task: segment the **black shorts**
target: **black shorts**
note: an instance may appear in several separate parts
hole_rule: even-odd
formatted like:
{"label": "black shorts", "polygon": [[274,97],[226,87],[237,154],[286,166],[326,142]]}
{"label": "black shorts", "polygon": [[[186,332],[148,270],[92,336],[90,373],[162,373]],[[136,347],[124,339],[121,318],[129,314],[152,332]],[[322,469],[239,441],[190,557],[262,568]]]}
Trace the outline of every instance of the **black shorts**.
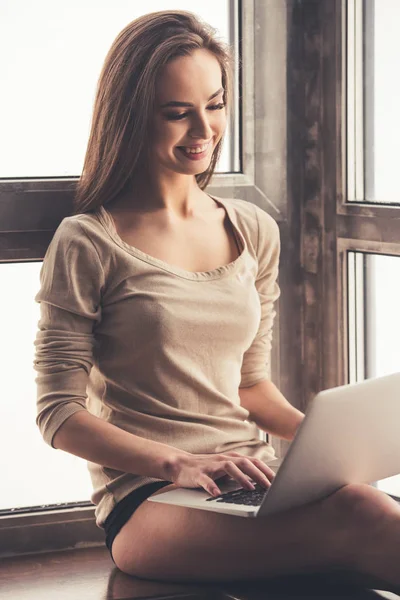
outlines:
{"label": "black shorts", "polygon": [[124,525],[139,506],[143,502],[156,491],[172,483],[169,481],[163,481],[159,482],[153,482],[145,485],[133,491],[120,501],[116,505],[108,516],[103,526],[106,534],[106,538],[105,542],[108,549],[113,560],[112,551],[112,545],[116,536]]}

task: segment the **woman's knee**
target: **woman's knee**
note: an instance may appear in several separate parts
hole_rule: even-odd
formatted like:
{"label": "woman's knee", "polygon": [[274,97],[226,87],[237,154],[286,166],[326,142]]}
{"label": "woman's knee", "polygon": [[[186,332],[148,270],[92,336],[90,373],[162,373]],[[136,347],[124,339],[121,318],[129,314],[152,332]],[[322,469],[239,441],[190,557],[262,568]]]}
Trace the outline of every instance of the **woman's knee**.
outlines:
{"label": "woman's knee", "polygon": [[341,488],[330,497],[330,503],[331,509],[335,514],[337,522],[348,528],[349,532],[354,536],[375,534],[377,530],[382,528],[385,524],[392,520],[396,512],[400,515],[398,507],[396,503],[382,492],[372,486],[364,484],[350,484]]}

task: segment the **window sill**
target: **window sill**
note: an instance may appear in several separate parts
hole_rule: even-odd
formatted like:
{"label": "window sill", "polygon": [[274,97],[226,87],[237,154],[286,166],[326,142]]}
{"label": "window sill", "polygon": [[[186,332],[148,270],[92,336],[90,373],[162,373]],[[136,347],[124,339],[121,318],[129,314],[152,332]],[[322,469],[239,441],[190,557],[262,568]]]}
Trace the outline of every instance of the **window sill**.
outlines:
{"label": "window sill", "polygon": [[79,507],[60,510],[44,511],[19,515],[9,515],[0,517],[0,558],[33,553],[101,546],[105,544],[105,533],[95,524],[94,507]]}

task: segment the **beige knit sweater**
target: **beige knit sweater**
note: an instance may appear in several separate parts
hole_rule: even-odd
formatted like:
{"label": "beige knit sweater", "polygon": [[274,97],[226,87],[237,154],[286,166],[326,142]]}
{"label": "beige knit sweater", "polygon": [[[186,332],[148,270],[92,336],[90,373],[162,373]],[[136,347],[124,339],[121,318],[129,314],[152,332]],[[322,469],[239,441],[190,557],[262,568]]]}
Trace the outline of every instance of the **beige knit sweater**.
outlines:
{"label": "beige knit sweater", "polygon": [[[131,433],[193,453],[222,453],[234,450],[248,456],[257,456],[266,462],[274,457],[273,447],[259,439],[257,425],[247,420],[249,412],[240,405],[238,387],[248,387],[268,377],[274,302],[278,297],[279,230],[274,220],[260,208],[243,200],[212,197],[226,209],[242,252],[235,261],[210,271],[193,273],[168,264],[125,243],[118,235],[111,216],[103,206],[93,212],[64,218],[56,231],[45,255],[40,274],[40,289],[35,298],[40,304],[41,313],[35,344],[34,368],[37,372],[37,424],[46,443],[52,445],[53,437],[64,421],[76,411],[85,410]],[[136,488],[159,479],[121,472],[88,461],[93,487],[92,501],[96,506],[96,523],[100,528],[116,503]]]}

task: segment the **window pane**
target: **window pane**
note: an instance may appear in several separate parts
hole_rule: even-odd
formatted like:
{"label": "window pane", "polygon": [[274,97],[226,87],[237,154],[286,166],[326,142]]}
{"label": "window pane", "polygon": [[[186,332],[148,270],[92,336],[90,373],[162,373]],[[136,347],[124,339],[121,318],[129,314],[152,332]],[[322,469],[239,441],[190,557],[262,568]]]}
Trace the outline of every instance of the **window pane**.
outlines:
{"label": "window pane", "polygon": [[[349,303],[350,312],[359,313],[364,323],[364,333],[360,336],[354,331],[360,319],[354,319],[349,332],[350,336],[358,347],[355,354],[364,361],[365,369],[364,373],[354,379],[359,381],[365,378],[379,377],[400,371],[400,347],[398,341],[400,337],[400,313],[399,309],[400,287],[400,257],[396,256],[368,254],[349,252],[349,264],[355,265],[352,275],[353,281],[351,287],[355,292]],[[400,474],[377,482],[377,487],[387,492],[400,497]]]}
{"label": "window pane", "polygon": [[[235,43],[231,40],[230,9],[232,3],[227,0],[204,0],[192,7],[186,0],[152,0],[146,3],[127,0],[112,3],[108,0],[71,0],[67,3],[56,3],[51,0],[37,0],[31,3],[24,0],[14,0],[0,6],[0,78],[2,93],[0,97],[0,178],[80,176],[87,144],[96,86],[103,62],[114,39],[127,24],[144,13],[168,9],[191,10],[214,27],[224,42]],[[238,159],[232,149],[234,140],[228,123],[222,154],[216,172],[229,172],[237,169]]]}
{"label": "window pane", "polygon": [[[400,314],[399,309],[400,287],[400,256],[372,255],[368,254],[366,258],[366,355],[367,377],[376,377],[400,371],[400,347],[398,341],[400,337]],[[378,488],[396,496],[400,497],[400,474],[377,482]]]}
{"label": "window pane", "polygon": [[367,377],[376,377],[400,371],[400,306],[399,302],[400,296],[400,257],[395,256],[367,254],[365,258],[366,262],[366,341]]}
{"label": "window pane", "polygon": [[398,33],[398,25],[400,18],[400,2],[396,0],[364,0],[364,51],[365,69],[364,73],[365,131],[365,199],[370,202],[385,203],[400,203],[400,191],[398,185],[398,140],[400,136],[400,121],[398,108],[400,103],[400,83],[397,75],[400,58],[400,37]]}
{"label": "window pane", "polygon": [[0,264],[0,274],[3,293],[0,296],[1,331],[0,362],[2,368],[1,379],[2,417],[0,421],[0,470],[2,474],[2,481],[0,499],[0,509],[14,508],[56,503],[89,501],[92,490],[90,478],[86,463],[83,459],[52,448],[44,442],[35,423],[36,411],[36,388],[35,379],[37,374],[33,367],[34,343],[40,317],[40,305],[33,300],[40,286],[39,274],[42,263],[38,262],[24,263]]}

